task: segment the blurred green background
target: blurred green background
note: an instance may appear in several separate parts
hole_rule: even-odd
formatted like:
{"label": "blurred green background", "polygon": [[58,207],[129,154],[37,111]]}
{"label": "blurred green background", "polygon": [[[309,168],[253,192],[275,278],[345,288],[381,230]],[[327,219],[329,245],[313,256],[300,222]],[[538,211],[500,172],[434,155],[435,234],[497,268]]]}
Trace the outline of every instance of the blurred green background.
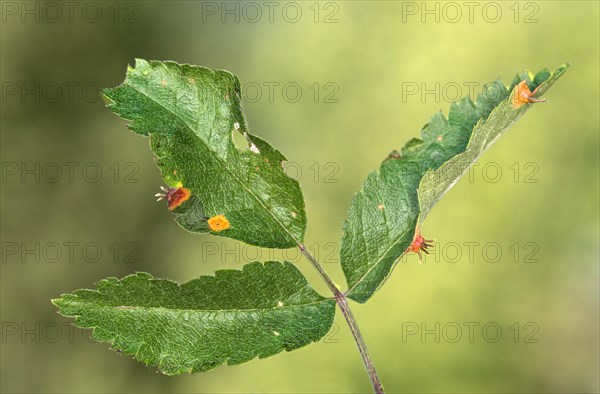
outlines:
{"label": "blurred green background", "polygon": [[295,250],[273,252],[214,237],[193,235],[177,227],[168,211],[152,197],[162,183],[146,140],[128,131],[121,120],[104,108],[96,88],[118,85],[134,58],[169,60],[231,70],[245,86],[245,106],[251,129],[289,156],[289,175],[301,178],[309,221],[306,241],[341,287],[345,284],[337,259],[337,246],[349,201],[366,176],[391,151],[413,138],[436,110],[447,112],[455,96],[481,92],[484,84],[500,76],[507,85],[520,69],[554,68],[569,60],[571,68],[547,94],[548,103],[537,105],[502,138],[433,210],[423,229],[424,236],[438,240],[434,253],[422,266],[414,254],[404,259],[381,291],[369,303],[352,307],[388,392],[599,392],[599,3],[594,1],[476,2],[471,10],[465,3],[368,1],[238,3],[178,1],[59,3],[3,1],[2,5],[1,42],[2,111],[1,116],[2,193],[1,198],[1,392],[35,393],[365,392],[371,389],[356,348],[339,312],[332,332],[322,341],[303,349],[233,367],[221,367],[204,374],[166,377],[95,342],[57,313],[49,299],[92,284],[101,278],[143,271],[181,281],[253,260],[286,259],[295,262],[323,295],[327,289]]}

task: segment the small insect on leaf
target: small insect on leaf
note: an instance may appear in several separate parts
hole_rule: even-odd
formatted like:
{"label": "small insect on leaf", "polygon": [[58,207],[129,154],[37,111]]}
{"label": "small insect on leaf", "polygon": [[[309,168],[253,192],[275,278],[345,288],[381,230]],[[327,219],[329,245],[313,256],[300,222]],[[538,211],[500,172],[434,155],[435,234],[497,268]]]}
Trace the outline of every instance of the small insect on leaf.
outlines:
{"label": "small insect on leaf", "polygon": [[165,193],[158,193],[154,196],[157,197],[157,201],[164,199],[166,199],[168,204],[168,210],[171,211],[178,207],[188,200],[191,195],[191,191],[183,186],[180,181],[174,188],[167,188],[161,185],[161,190]]}
{"label": "small insect on leaf", "polygon": [[208,219],[208,224],[210,229],[215,232],[219,232],[231,228],[231,225],[227,218],[223,215],[217,215]]}
{"label": "small insect on leaf", "polygon": [[517,108],[527,103],[534,103],[547,101],[544,99],[534,99],[533,97],[537,91],[537,87],[532,93],[526,82],[527,81],[522,80],[516,87],[516,91],[512,101],[513,107]]}

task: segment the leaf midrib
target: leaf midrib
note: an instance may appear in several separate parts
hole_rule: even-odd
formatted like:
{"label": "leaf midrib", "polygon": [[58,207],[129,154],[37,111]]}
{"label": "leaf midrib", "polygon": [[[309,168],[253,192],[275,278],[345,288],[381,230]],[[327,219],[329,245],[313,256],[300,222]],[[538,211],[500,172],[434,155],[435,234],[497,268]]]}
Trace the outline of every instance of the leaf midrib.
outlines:
{"label": "leaf midrib", "polygon": [[90,307],[90,305],[99,309],[105,309],[110,308],[122,310],[140,309],[143,310],[160,310],[172,312],[174,311],[181,312],[204,313],[244,312],[266,312],[274,310],[290,309],[309,306],[329,302],[333,302],[334,298],[324,298],[321,300],[299,304],[294,304],[264,308],[230,309],[200,309],[178,308],[170,308],[158,306],[146,306],[124,305],[108,305],[86,302],[82,300],[72,301],[67,301],[72,305]]}
{"label": "leaf midrib", "polygon": [[[499,132],[492,140],[488,142],[489,134],[488,134],[483,142],[483,148],[475,155],[473,159],[462,171],[457,177],[444,188],[443,192],[438,196],[434,204],[424,212],[420,211],[420,217],[418,223],[422,223],[435,204],[459,181],[470,168],[474,162],[476,162],[495,142],[509,128],[524,114],[522,113],[513,119],[513,121]],[[461,152],[453,156],[436,169],[434,170],[428,170],[426,174],[430,172],[435,172],[452,160],[459,156],[466,154],[468,152],[477,152],[471,145],[472,140],[478,127],[483,127],[486,123],[505,101],[502,101],[491,111],[487,118],[481,118],[478,121],[472,129],[466,148]],[[424,177],[424,175],[419,183],[418,191],[420,190],[422,181]],[[510,93],[506,100],[510,101],[511,97]],[[479,122],[483,119],[483,123]]]}
{"label": "leaf midrib", "polygon": [[[368,276],[371,271],[381,262],[391,249],[399,243],[401,238],[405,236],[410,229],[410,225],[405,231],[395,238],[393,240],[392,244],[382,253],[380,258],[363,274],[357,282],[347,290],[346,294],[350,294],[354,289],[357,286],[363,281],[366,276]],[[402,252],[399,256],[395,261],[401,257],[405,252]]]}

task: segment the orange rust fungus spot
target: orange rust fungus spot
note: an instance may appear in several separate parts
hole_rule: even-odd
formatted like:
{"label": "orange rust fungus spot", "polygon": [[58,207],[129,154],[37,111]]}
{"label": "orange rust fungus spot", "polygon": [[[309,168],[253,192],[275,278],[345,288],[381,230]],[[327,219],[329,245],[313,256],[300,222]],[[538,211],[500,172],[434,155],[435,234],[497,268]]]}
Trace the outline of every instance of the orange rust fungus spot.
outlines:
{"label": "orange rust fungus spot", "polygon": [[166,199],[168,203],[168,210],[171,211],[178,207],[188,200],[191,195],[191,191],[188,189],[181,186],[176,187],[178,188],[170,188],[167,192]]}
{"label": "orange rust fungus spot", "polygon": [[527,103],[533,103],[544,102],[546,99],[534,99],[533,96],[536,92],[537,88],[532,92],[530,90],[526,82],[527,81],[522,81],[515,87],[515,91],[512,102],[514,108],[518,108]]}
{"label": "orange rust fungus spot", "polygon": [[227,218],[223,215],[217,215],[208,219],[208,224],[210,229],[215,232],[218,232],[231,228],[231,225]]}
{"label": "orange rust fungus spot", "polygon": [[168,204],[168,210],[172,211],[190,198],[192,192],[188,189],[183,187],[182,183],[178,182],[176,186],[167,188],[168,187],[161,186],[161,192],[155,194],[155,197],[157,197],[157,201],[166,200]]}
{"label": "orange rust fungus spot", "polygon": [[384,208],[384,204],[380,204],[376,207],[380,210],[383,210]]}
{"label": "orange rust fungus spot", "polygon": [[433,240],[428,240],[423,238],[420,234],[419,228],[417,230],[413,240],[411,244],[408,248],[407,251],[413,252],[418,254],[420,263],[423,263],[421,251],[426,254],[429,254],[428,249],[433,246]]}
{"label": "orange rust fungus spot", "polygon": [[442,141],[443,140],[443,136],[442,135],[438,135],[440,136],[437,136],[437,141]]}

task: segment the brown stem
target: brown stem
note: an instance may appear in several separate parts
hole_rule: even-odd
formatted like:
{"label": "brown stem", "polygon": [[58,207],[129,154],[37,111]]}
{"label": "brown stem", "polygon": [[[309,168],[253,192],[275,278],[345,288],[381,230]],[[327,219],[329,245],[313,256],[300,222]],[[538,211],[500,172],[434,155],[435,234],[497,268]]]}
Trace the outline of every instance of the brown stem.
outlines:
{"label": "brown stem", "polygon": [[328,286],[334,294],[336,302],[350,328],[352,335],[361,355],[362,360],[370,379],[375,393],[378,394],[383,394],[384,390],[374,365],[369,355],[367,347],[354,317],[348,304],[346,295],[341,292],[319,263],[306,248],[304,245],[299,243],[298,245],[301,251],[319,273]]}

